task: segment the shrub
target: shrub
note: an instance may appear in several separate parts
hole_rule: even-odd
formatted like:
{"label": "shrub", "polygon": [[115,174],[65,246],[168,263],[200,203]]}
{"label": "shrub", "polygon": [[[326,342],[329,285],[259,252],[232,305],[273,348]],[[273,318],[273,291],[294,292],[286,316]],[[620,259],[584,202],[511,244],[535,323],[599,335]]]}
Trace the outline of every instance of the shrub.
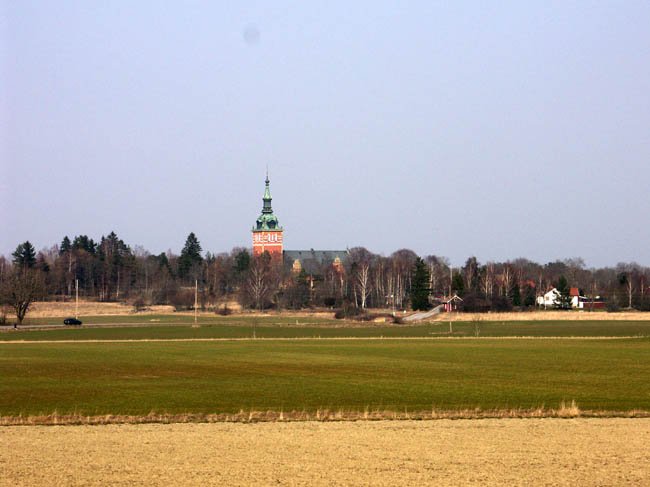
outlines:
{"label": "shrub", "polygon": [[194,302],[194,293],[190,291],[182,291],[182,290],[173,294],[170,298],[170,304],[174,307],[175,311],[180,311],[189,310],[193,308]]}
{"label": "shrub", "polygon": [[638,311],[650,311],[650,298],[646,298],[642,300],[641,300],[637,306]]}
{"label": "shrub", "polygon": [[365,313],[356,314],[354,318],[358,321],[372,321],[377,318],[381,316],[380,315]]}
{"label": "shrub", "polygon": [[353,318],[360,320],[366,320],[367,316],[365,312],[360,308],[354,306],[350,306],[344,303],[343,307],[337,310],[334,315],[336,319]]}
{"label": "shrub", "polygon": [[496,311],[500,312],[509,311],[513,308],[509,300],[504,296],[496,296],[492,298],[491,311]]}
{"label": "shrub", "polygon": [[475,313],[480,312],[486,312],[490,310],[490,304],[481,296],[474,293],[465,293],[463,300],[458,307],[459,311]]}
{"label": "shrub", "polygon": [[616,297],[617,296],[613,296],[605,302],[605,306],[607,311],[610,312],[617,312],[620,310],[620,306]]}
{"label": "shrub", "polygon": [[232,314],[232,310],[226,305],[228,304],[223,304],[225,305],[221,308],[217,307],[217,308],[215,311],[218,315],[225,316]]}
{"label": "shrub", "polygon": [[144,300],[142,297],[137,297],[139,298],[135,299],[133,303],[134,311],[137,312],[143,311],[146,308]]}

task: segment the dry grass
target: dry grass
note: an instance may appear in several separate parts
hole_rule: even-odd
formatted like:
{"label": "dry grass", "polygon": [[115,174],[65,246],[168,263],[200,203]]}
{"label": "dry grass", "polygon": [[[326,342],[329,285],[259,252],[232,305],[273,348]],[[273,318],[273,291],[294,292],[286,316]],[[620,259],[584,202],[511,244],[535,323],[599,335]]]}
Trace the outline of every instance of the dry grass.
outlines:
{"label": "dry grass", "polygon": [[[593,321],[650,321],[650,312],[624,312],[610,313],[603,311],[548,311],[493,313],[441,313],[426,321],[450,322],[467,321],[473,322],[548,321],[586,320]],[[333,318],[333,312],[324,310],[280,311],[269,311],[263,312],[243,310],[237,302],[231,301],[226,304],[232,313],[230,317],[274,317],[281,318],[286,317],[305,318]],[[133,306],[128,304],[120,303],[109,303],[90,301],[79,301],[79,316],[126,316],[135,314]],[[28,313],[27,318],[50,318],[75,316],[75,304],[73,300],[69,302],[34,302]],[[173,306],[148,306],[144,311],[139,311],[137,315],[167,315],[171,314],[180,315],[193,315],[194,311],[175,312]],[[383,323],[356,322],[352,320],[341,320],[341,323],[327,325],[340,327],[381,325]],[[215,316],[214,311],[199,311],[199,316]],[[15,315],[8,313],[6,319],[15,320]]]}
{"label": "dry grass", "polygon": [[113,425],[97,426],[45,426],[0,428],[0,467],[0,486],[27,485],[31,486],[180,485],[283,485],[306,486],[336,485],[385,486],[420,485],[452,486],[461,485],[552,485],[556,486],[647,485],[650,477],[650,419],[580,419],[486,419],[471,421],[418,421],[328,422]]}
{"label": "dry grass", "polygon": [[[493,313],[442,313],[434,316],[433,321],[489,321],[493,322],[524,321],[592,320],[601,321],[645,321],[650,320],[650,312],[626,312],[610,313],[603,311],[549,311]],[[79,301],[79,316],[121,316],[134,314],[134,309],[132,305],[120,303],[109,303],[90,301]],[[265,317],[310,317],[333,318],[333,311],[318,310],[288,311],[270,311],[266,312],[244,311],[236,301],[228,301],[227,306],[233,312],[232,316]],[[69,302],[34,302],[28,313],[28,318],[42,318],[75,316],[75,304],[73,300]],[[193,315],[193,311],[175,312],[173,306],[148,306],[145,311],[140,311],[138,315],[159,314]],[[202,316],[214,316],[214,312],[198,312]],[[7,318],[15,320],[15,316],[8,314]]]}
{"label": "dry grass", "polygon": [[[80,301],[78,309],[80,316],[97,316],[102,315],[113,316],[134,314],[134,309],[132,305],[117,303],[110,303],[87,301]],[[75,304],[73,300],[72,302],[36,302],[32,304],[27,315],[28,318],[66,317],[75,315]],[[174,312],[173,306],[149,306],[146,311],[139,312],[138,314],[169,314]],[[15,319],[15,315],[8,315],[8,318]]]}
{"label": "dry grass", "polygon": [[361,410],[319,408],[315,411],[277,411],[241,410],[236,413],[208,414],[161,414],[153,412],[143,416],[117,415],[112,414],[95,416],[54,414],[35,416],[8,416],[0,417],[0,426],[69,425],[145,424],[158,423],[164,424],[185,423],[239,423],[319,421],[323,422],[342,421],[373,421],[436,420],[528,418],[650,418],[650,411],[639,410],[621,411],[603,411],[581,410],[573,400],[569,403],[562,401],[558,408],[507,409],[485,410],[480,408],[459,410],[438,410],[434,408],[422,411],[410,411],[406,409],[402,411],[371,409],[367,407]]}
{"label": "dry grass", "polygon": [[650,320],[650,312],[623,312],[611,313],[604,311],[556,311],[551,310],[547,311],[513,312],[495,313],[497,312],[481,313],[442,313],[434,316],[434,321],[441,321],[445,322],[454,321],[481,321],[498,322],[521,321],[564,321],[568,320],[611,321],[646,321]]}
{"label": "dry grass", "polygon": [[[79,300],[79,316],[121,316],[135,314],[133,306],[129,304],[110,302],[102,302]],[[235,301],[230,301],[225,304],[233,314],[230,316],[265,317],[263,316],[278,317],[288,316],[293,317],[313,317],[332,318],[334,311],[313,311],[309,310],[299,311],[273,311],[263,312],[243,310],[240,304]],[[75,316],[75,301],[66,302],[36,302],[32,304],[27,315],[28,318],[43,318]],[[147,306],[146,309],[137,313],[139,315],[164,314],[187,315],[193,315],[194,311],[175,312],[172,305],[157,305],[155,306]],[[199,316],[215,316],[214,311],[199,311]],[[8,313],[7,319],[15,319],[15,315]],[[218,308],[223,308],[225,303],[221,303]]]}

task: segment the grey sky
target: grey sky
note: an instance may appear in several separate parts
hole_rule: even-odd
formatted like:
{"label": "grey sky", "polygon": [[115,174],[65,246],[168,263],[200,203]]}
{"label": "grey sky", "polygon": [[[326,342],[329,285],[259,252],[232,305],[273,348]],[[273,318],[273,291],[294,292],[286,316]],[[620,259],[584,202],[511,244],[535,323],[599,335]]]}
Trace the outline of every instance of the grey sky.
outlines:
{"label": "grey sky", "polygon": [[340,248],[360,245],[384,254],[406,247],[424,254],[444,255],[457,265],[473,254],[482,262],[523,256],[541,262],[580,255],[591,267],[635,260],[648,266],[650,233],[650,2],[167,2],[37,2],[3,1],[0,25],[0,192],[0,254],[8,255],[27,238],[39,249],[59,242],[64,235],[86,234],[97,239],[113,230],[130,245],[142,245],[151,252],[180,251],[190,230],[196,233],[205,251],[218,252],[251,243],[250,229],[261,208],[265,166],[269,164],[274,209],[285,230],[285,249]]}

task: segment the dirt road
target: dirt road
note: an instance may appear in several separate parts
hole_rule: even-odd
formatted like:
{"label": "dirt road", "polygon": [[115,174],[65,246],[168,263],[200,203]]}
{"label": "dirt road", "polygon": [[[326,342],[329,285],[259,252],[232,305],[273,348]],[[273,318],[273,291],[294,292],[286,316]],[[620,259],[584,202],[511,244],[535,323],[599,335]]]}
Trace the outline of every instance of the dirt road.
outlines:
{"label": "dirt road", "polygon": [[0,428],[0,485],[50,486],[63,485],[314,485],[537,485],[650,485],[650,419],[489,419],[485,420],[393,421],[324,423],[316,422],[291,423],[70,426],[25,426]]}

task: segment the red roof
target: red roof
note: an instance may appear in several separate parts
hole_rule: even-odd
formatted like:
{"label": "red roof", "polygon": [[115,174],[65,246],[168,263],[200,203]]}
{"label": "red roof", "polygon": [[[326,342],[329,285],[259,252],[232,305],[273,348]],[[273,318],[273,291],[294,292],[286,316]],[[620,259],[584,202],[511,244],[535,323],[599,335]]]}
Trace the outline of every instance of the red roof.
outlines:
{"label": "red roof", "polygon": [[570,287],[570,296],[579,296],[579,292],[578,288],[576,288],[572,287],[571,289]]}

